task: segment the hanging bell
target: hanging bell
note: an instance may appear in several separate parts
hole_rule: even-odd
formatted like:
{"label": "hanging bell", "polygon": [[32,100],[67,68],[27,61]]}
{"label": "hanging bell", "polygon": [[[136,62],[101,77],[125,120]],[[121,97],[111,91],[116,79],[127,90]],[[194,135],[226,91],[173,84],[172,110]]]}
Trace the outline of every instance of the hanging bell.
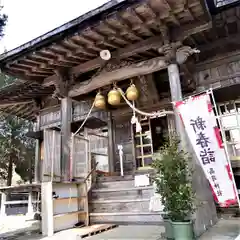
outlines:
{"label": "hanging bell", "polygon": [[111,105],[116,106],[114,105],[119,105],[121,100],[121,96],[118,90],[116,89],[112,89],[108,94],[108,103]]}
{"label": "hanging bell", "polygon": [[105,99],[104,96],[100,93],[98,93],[95,98],[95,102],[94,106],[97,108],[101,109],[105,109],[106,105]]}
{"label": "hanging bell", "polygon": [[132,84],[127,88],[126,92],[126,96],[129,101],[133,101],[137,100],[137,99],[139,95],[138,91],[135,85],[133,84]]}

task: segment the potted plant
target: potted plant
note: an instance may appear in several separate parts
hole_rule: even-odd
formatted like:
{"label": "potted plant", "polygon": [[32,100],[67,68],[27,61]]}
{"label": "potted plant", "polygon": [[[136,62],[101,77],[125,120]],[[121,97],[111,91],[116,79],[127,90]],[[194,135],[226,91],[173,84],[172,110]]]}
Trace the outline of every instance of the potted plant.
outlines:
{"label": "potted plant", "polygon": [[[172,224],[170,219],[168,215],[166,214],[162,214],[162,217],[164,221],[165,233],[165,238],[169,240],[173,240],[174,238],[174,236]],[[165,207],[164,210],[165,211],[166,211]]]}
{"label": "potted plant", "polygon": [[193,240],[193,226],[191,218],[192,213],[194,213],[195,199],[195,195],[192,189],[191,174],[193,173],[189,167],[189,155],[182,150],[179,150],[179,145],[180,141],[176,138],[172,138],[159,151],[155,153],[154,157],[153,166],[156,172],[155,179],[156,186],[156,190],[161,196],[163,206],[164,205],[166,213],[166,217],[170,219],[172,224],[173,234],[175,240]]}

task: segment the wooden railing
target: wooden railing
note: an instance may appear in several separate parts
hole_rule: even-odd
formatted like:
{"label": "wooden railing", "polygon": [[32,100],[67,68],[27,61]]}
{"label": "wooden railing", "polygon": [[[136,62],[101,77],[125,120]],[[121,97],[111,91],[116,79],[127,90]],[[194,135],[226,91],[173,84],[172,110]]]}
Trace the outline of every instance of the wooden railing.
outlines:
{"label": "wooden railing", "polygon": [[[93,183],[92,176],[93,174],[96,170],[96,168],[98,164],[98,161],[91,170],[84,179],[83,181],[84,187],[84,194],[86,197],[84,199],[84,210],[86,215],[85,220],[85,225],[88,226],[89,224],[89,211],[88,198],[88,194],[90,190],[92,187],[92,181]],[[88,180],[89,180],[90,184],[88,187]]]}

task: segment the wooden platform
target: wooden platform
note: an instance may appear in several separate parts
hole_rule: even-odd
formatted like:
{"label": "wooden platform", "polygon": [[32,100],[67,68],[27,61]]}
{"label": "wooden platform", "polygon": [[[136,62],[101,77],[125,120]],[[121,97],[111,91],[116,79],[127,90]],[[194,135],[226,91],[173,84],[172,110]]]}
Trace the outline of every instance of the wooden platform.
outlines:
{"label": "wooden platform", "polygon": [[83,227],[81,228],[77,228],[76,230],[78,238],[79,237],[83,238],[98,234],[105,231],[112,229],[117,227],[117,225],[111,224],[95,224],[95,225]]}
{"label": "wooden platform", "polygon": [[6,186],[0,187],[0,192],[26,192],[24,191],[28,192],[29,190],[36,191],[40,191],[41,187],[41,184],[37,183],[33,183],[31,184],[24,184],[12,186]]}

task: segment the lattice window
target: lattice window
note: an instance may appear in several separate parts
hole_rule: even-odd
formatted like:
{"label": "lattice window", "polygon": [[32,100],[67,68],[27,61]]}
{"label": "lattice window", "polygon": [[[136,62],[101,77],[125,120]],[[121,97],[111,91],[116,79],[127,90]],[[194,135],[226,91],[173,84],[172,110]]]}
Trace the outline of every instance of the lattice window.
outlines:
{"label": "lattice window", "polygon": [[232,101],[224,103],[218,104],[219,119],[221,123],[223,130],[223,140],[227,147],[227,150],[231,160],[240,160],[240,100],[238,101]]}

